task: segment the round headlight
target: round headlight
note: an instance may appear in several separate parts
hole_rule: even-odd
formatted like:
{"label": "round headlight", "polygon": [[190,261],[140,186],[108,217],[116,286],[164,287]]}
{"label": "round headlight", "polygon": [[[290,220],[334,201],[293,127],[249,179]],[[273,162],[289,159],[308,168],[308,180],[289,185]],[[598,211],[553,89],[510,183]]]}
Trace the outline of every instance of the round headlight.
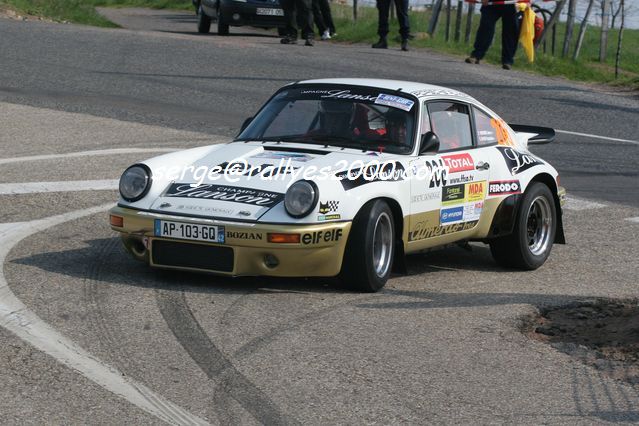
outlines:
{"label": "round headlight", "polygon": [[301,180],[296,182],[290,186],[285,195],[284,202],[285,209],[289,215],[296,218],[300,218],[306,216],[313,210],[317,203],[319,196],[319,192],[314,182]]}
{"label": "round headlight", "polygon": [[121,196],[126,200],[130,202],[136,201],[142,198],[149,191],[151,184],[151,174],[150,170],[146,165],[136,164],[126,169],[120,178],[119,189]]}

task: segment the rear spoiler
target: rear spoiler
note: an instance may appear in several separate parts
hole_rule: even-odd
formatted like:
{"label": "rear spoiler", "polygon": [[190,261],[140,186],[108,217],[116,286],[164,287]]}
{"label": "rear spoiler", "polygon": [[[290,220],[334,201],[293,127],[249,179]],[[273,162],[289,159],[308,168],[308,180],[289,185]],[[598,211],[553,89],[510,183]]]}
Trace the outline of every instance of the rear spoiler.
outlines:
{"label": "rear spoiler", "polygon": [[546,127],[512,124],[509,123],[509,125],[515,133],[524,134],[528,139],[528,144],[545,144],[554,141],[555,137],[555,133],[554,129]]}

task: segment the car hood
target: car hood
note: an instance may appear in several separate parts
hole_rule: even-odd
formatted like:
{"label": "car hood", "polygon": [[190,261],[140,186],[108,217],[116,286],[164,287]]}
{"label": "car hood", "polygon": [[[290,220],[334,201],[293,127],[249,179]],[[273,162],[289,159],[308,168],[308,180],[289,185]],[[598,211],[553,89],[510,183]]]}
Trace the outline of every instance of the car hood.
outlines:
{"label": "car hood", "polygon": [[[154,191],[147,196],[148,209],[157,212],[251,221],[257,220],[267,212],[282,202],[287,189],[295,181],[306,178],[322,186],[324,181],[332,182],[331,192],[343,185],[335,185],[335,174],[343,176],[351,164],[356,168],[373,160],[392,161],[396,155],[354,149],[284,143],[235,142],[219,146],[209,151],[195,153],[189,161],[179,161],[180,152],[160,157],[161,161],[144,162],[151,168],[154,178],[153,185]],[[181,163],[179,174],[168,174],[169,168]]]}

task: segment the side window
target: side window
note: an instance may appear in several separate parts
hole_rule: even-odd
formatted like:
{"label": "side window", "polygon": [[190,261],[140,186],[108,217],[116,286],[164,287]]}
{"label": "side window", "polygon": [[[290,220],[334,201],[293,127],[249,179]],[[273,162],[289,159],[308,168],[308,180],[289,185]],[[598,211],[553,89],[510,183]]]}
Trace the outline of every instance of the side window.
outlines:
{"label": "side window", "polygon": [[492,118],[488,115],[482,111],[476,108],[473,108],[474,117],[476,129],[476,138],[479,146],[483,146],[497,143],[498,139],[496,129]]}
{"label": "side window", "polygon": [[440,151],[444,151],[463,148],[468,148],[472,147],[472,140],[469,108],[467,105],[448,101],[440,101],[428,103],[428,111],[430,115],[432,131],[437,135],[440,141]]}

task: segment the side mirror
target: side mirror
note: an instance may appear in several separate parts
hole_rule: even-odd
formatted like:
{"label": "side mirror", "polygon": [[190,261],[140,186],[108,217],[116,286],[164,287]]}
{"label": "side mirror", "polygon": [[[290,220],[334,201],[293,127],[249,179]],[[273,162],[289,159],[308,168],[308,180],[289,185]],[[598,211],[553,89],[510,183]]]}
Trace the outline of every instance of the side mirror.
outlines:
{"label": "side mirror", "polygon": [[240,132],[240,133],[244,131],[248,126],[251,122],[254,117],[249,117],[247,118],[246,118],[241,127]]}
{"label": "side mirror", "polygon": [[422,135],[420,142],[419,155],[430,153],[435,153],[439,150],[440,142],[438,136],[429,130],[428,132]]}

